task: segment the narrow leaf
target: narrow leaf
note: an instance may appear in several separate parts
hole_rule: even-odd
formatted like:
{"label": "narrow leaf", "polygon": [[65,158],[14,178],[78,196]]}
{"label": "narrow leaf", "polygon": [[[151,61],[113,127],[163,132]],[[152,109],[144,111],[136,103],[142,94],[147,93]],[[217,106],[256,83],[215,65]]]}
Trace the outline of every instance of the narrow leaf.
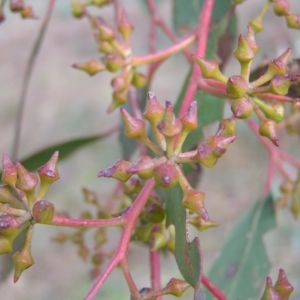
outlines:
{"label": "narrow leaf", "polygon": [[[228,299],[243,299],[256,298],[263,285],[270,266],[263,241],[263,236],[267,231],[275,226],[275,214],[272,195],[269,195],[264,201],[260,200],[256,202],[254,206],[243,216],[235,226],[229,236],[222,248],[220,257],[216,260],[208,276],[213,283],[226,294]],[[210,295],[207,299],[212,299]]]}

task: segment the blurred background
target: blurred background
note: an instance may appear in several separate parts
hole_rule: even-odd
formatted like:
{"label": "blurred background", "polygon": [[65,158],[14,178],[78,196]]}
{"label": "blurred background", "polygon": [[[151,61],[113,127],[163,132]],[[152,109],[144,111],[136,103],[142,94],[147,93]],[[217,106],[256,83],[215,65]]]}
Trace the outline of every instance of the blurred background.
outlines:
{"label": "blurred background", "polygon": [[[89,23],[85,20],[75,20],[70,13],[70,1],[57,1],[30,83],[21,134],[19,160],[47,146],[75,138],[101,133],[120,122],[119,110],[107,115],[106,110],[111,101],[110,73],[104,72],[91,77],[70,67],[74,64],[100,57]],[[241,214],[256,201],[263,189],[268,157],[265,149],[241,120],[238,124],[238,137],[236,141],[213,169],[205,169],[200,187],[206,194],[206,207],[212,219],[222,224],[217,228],[198,233],[192,231],[190,235],[199,234],[202,248],[204,273],[208,271],[232,227]],[[77,248],[70,244],[60,245],[50,241],[59,231],[72,233],[72,229],[61,229],[48,226],[35,226],[32,248],[35,264],[23,274],[17,284],[13,284],[13,274],[0,284],[0,298],[8,300],[51,299],[83,299],[92,284],[89,274],[90,265],[77,256]],[[39,20],[21,20],[19,16],[5,9],[6,20],[0,26],[0,153],[11,155],[16,114],[26,64],[43,19],[48,1],[28,0]],[[67,211],[74,217],[78,217],[85,206],[81,190],[84,186],[95,191],[104,202],[111,194],[116,181],[96,178],[99,171],[113,164],[121,155],[121,148],[115,147],[119,137],[115,134],[110,137],[79,150],[66,160],[59,163],[60,180],[51,187],[46,198],[54,203],[57,211]],[[279,268],[283,268],[296,289],[291,299],[300,299],[300,223],[295,221],[287,209],[277,213],[278,227],[265,235],[266,245],[272,267],[269,274],[275,282]],[[266,30],[256,36],[261,49],[254,63],[257,67],[263,59],[275,58],[288,47],[292,48],[294,58],[300,58],[300,33],[292,29],[287,30],[283,19],[277,17],[270,11],[265,18]],[[178,54],[166,61],[157,72],[152,89],[160,101],[170,100],[175,102],[188,69],[184,56]],[[135,28],[132,39],[134,54],[139,55],[146,54],[148,49],[149,15],[142,1],[136,0],[122,1]],[[129,264],[138,287],[150,286],[147,248],[134,243],[129,250]],[[129,299],[127,287],[120,270],[115,270],[99,294],[95,299]],[[237,8],[239,33],[246,33],[247,22],[259,13],[264,1],[249,0]],[[163,258],[162,280],[165,285],[171,277],[180,277],[173,256]],[[299,159],[299,138],[285,135],[279,136],[281,146]],[[171,24],[171,0],[157,1],[161,15]],[[109,233],[110,242],[106,247],[111,250],[115,249],[120,234],[119,230],[111,229]],[[113,10],[109,7],[94,11],[113,24]],[[233,58],[227,65],[226,75],[237,74],[239,66]],[[289,0],[294,13],[300,13],[300,1]],[[162,49],[170,43],[161,33],[158,48]],[[279,177],[273,181],[272,188],[276,194],[281,182]],[[207,135],[216,131],[217,123],[207,129]],[[187,291],[181,299],[192,299],[191,291]],[[229,105],[224,112],[225,118],[230,115]]]}

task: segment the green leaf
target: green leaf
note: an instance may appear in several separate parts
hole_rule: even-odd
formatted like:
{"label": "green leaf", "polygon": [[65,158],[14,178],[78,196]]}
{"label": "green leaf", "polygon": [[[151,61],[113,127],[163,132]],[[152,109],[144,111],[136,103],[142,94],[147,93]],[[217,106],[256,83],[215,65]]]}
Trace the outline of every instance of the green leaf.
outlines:
{"label": "green leaf", "polygon": [[94,142],[98,141],[112,133],[111,129],[110,131],[103,134],[87,137],[79,138],[58,144],[51,146],[39,151],[24,159],[20,161],[27,169],[32,171],[35,170],[47,162],[55,151],[59,151],[59,160],[61,161],[66,158],[70,156],[74,152]]}
{"label": "green leaf", "polygon": [[186,209],[182,205],[183,194],[181,189],[179,185],[177,185],[169,190],[164,190],[160,189],[160,192],[166,204],[167,220],[167,226],[173,224],[175,227],[175,250],[174,254],[179,269],[183,277],[189,284],[195,288],[195,294],[194,299],[201,299],[202,294],[200,289],[201,269],[201,257],[199,237],[195,238],[191,243],[187,241],[188,238],[186,228]]}
{"label": "green leaf", "polygon": [[[275,226],[275,214],[272,195],[270,195],[264,200],[258,200],[255,204],[237,223],[233,229],[221,250],[221,254],[214,264],[208,276],[211,281],[221,290],[225,293],[228,299],[243,299],[256,298],[264,283],[270,266],[263,241],[263,236],[267,231]],[[212,299],[209,295],[208,299]]]}

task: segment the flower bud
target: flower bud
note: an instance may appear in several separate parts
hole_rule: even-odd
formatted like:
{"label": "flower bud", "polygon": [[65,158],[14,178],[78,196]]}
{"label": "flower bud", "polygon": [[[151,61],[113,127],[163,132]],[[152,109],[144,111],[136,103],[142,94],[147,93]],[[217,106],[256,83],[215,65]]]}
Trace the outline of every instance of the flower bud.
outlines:
{"label": "flower bud", "polygon": [[167,240],[165,236],[162,233],[158,232],[153,232],[151,235],[151,241],[152,239],[151,247],[151,251],[153,252],[158,250],[166,246],[167,242]]}
{"label": "flower bud", "polygon": [[153,92],[148,92],[147,96],[147,100],[145,109],[143,113],[144,118],[150,123],[152,127],[156,127],[158,124],[162,119],[164,115],[164,109],[159,102]]}
{"label": "flower bud", "polygon": [[25,7],[25,5],[24,0],[10,0],[10,10],[13,12],[18,12],[22,11]]}
{"label": "flower bud", "polygon": [[184,207],[190,210],[200,216],[203,220],[208,221],[209,217],[207,212],[204,206],[204,201],[205,195],[203,192],[192,189],[188,189],[184,194],[183,201],[182,203]]}
{"label": "flower bud", "polygon": [[210,60],[202,58],[196,55],[192,55],[192,60],[196,63],[197,63],[201,70],[202,74],[203,77],[206,78],[210,79],[214,79],[221,82],[226,83],[228,79],[226,76],[221,73],[218,62],[214,60]]}
{"label": "flower bud", "polygon": [[202,164],[208,168],[212,168],[216,163],[219,157],[225,153],[227,149],[223,148],[216,148],[206,144],[201,144],[197,149],[197,153],[195,157],[195,159],[197,162]]}
{"label": "flower bud", "polygon": [[46,192],[52,183],[59,179],[60,177],[57,168],[57,164],[59,155],[59,151],[55,151],[55,152],[47,163],[39,168],[38,171],[39,176],[40,180],[40,185],[38,198],[40,199],[43,198]]}
{"label": "flower bud", "polygon": [[254,18],[251,20],[250,20],[249,24],[253,29],[255,33],[257,33],[263,30],[264,29],[263,22],[263,17],[260,15],[258,15],[258,16]]}
{"label": "flower bud", "polygon": [[11,188],[7,185],[0,185],[0,203],[5,204],[10,204],[15,202],[16,200],[12,193]]}
{"label": "flower bud", "polygon": [[179,119],[175,117],[175,116],[172,105],[170,101],[166,101],[166,106],[164,116],[157,126],[158,130],[160,131],[162,135],[168,138],[171,138],[178,134],[181,130],[182,129],[182,125]]}
{"label": "flower bud", "polygon": [[227,136],[230,135],[234,135],[236,132],[236,119],[234,118],[227,118],[229,119],[224,119],[220,121],[218,130],[218,134],[217,135]]}
{"label": "flower bud", "polygon": [[169,162],[167,162],[157,166],[154,170],[154,179],[157,185],[164,188],[170,188],[177,184],[177,183],[179,179],[179,175],[177,170],[173,164]]}
{"label": "flower bud", "polygon": [[132,165],[131,163],[123,160],[119,160],[111,167],[101,171],[98,173],[98,177],[112,177],[121,181],[125,182],[133,175],[128,173],[127,174],[127,169]]}
{"label": "flower bud", "polygon": [[133,30],[133,27],[129,20],[127,15],[124,9],[123,9],[121,13],[120,22],[119,20],[118,29],[119,31],[123,37],[125,41],[129,38]]}
{"label": "flower bud", "polygon": [[80,64],[73,64],[72,67],[76,69],[78,69],[84,71],[90,75],[92,76],[106,69],[104,65],[100,62],[95,59],[91,59],[89,62]]}
{"label": "flower bud", "polygon": [[279,146],[279,141],[276,135],[276,123],[272,120],[268,120],[268,119],[262,121],[259,128],[259,134],[266,137],[272,141],[275,146]]}
{"label": "flower bud", "polygon": [[163,294],[166,295],[168,294],[177,297],[181,297],[185,290],[191,286],[186,282],[186,281],[178,279],[172,278],[167,284],[165,288],[162,289]]}
{"label": "flower bud", "polygon": [[27,6],[22,10],[21,10],[20,14],[23,19],[37,19],[37,17],[34,12],[32,7],[31,6]]}
{"label": "flower bud", "polygon": [[136,194],[140,192],[142,187],[139,179],[135,178],[130,178],[123,186],[125,194],[129,195]]}
{"label": "flower bud", "polygon": [[180,119],[180,120],[182,124],[182,128],[187,131],[190,132],[194,130],[198,127],[198,123],[197,106],[197,102],[195,101],[193,101],[190,105],[186,114],[183,115]]}
{"label": "flower bud", "polygon": [[227,148],[231,143],[235,141],[236,137],[236,135],[231,135],[227,136],[212,136],[208,139],[207,144],[207,145],[211,146],[215,148],[218,148],[227,149]]}
{"label": "flower bud", "polygon": [[101,266],[103,263],[105,259],[105,255],[101,252],[100,252],[93,254],[91,258],[91,261],[94,266]]}
{"label": "flower bud", "polygon": [[137,118],[133,117],[123,108],[120,109],[125,125],[125,127],[124,132],[127,137],[131,139],[139,139],[145,136],[145,123],[144,121]]}
{"label": "flower bud", "polygon": [[109,42],[105,41],[100,41],[99,44],[98,51],[105,54],[112,54],[114,52],[114,48],[113,47]]}
{"label": "flower bud", "polygon": [[147,80],[146,76],[142,74],[137,72],[138,71],[134,71],[132,81],[132,85],[136,87],[137,88],[141,88],[145,86],[147,82]]}
{"label": "flower bud", "polygon": [[73,17],[78,18],[82,18],[84,15],[84,9],[82,5],[83,4],[81,4],[77,1],[73,1],[72,5],[71,10]]}
{"label": "flower bud", "polygon": [[125,78],[121,76],[116,76],[118,77],[113,78],[111,82],[111,85],[113,89],[114,93],[118,93],[124,91],[127,87],[127,86]]}
{"label": "flower bud", "polygon": [[7,184],[11,186],[15,186],[17,178],[17,170],[15,166],[8,156],[9,155],[3,154],[2,159],[3,172],[2,175],[2,182]]}
{"label": "flower bud", "polygon": [[233,101],[231,106],[231,110],[234,116],[239,119],[245,119],[251,116],[253,112],[253,104],[245,97],[238,99]]}
{"label": "flower bud", "polygon": [[54,204],[46,200],[40,200],[35,203],[32,209],[32,212],[33,216],[38,223],[45,224],[50,224],[54,216],[55,212],[55,209]]}
{"label": "flower bud", "polygon": [[34,261],[32,257],[30,249],[30,245],[29,245],[26,247],[27,244],[25,244],[20,251],[19,251],[12,256],[15,270],[14,275],[14,283],[16,283],[20,277],[23,272],[34,264]]}
{"label": "flower bud", "polygon": [[33,191],[38,183],[38,177],[34,174],[28,171],[21,163],[17,162],[16,161],[15,167],[16,165],[17,172],[17,176],[16,187],[21,190],[25,192],[29,191],[27,192]]}
{"label": "flower bud", "polygon": [[139,240],[144,242],[148,242],[150,238],[153,228],[153,224],[149,224],[151,225],[142,225],[138,227],[135,228],[135,230],[134,237]]}
{"label": "flower bud", "polygon": [[266,72],[266,74],[269,74],[268,79],[267,81],[273,77],[275,75],[285,75],[287,72],[287,68],[288,64],[291,54],[291,50],[289,47],[285,52],[275,59],[272,59],[268,66],[268,68]]}
{"label": "flower bud", "polygon": [[287,25],[288,27],[296,29],[300,29],[300,16],[298,15],[293,14],[289,14],[285,16]]}
{"label": "flower bud", "polygon": [[255,55],[259,50],[260,48],[257,43],[255,37],[253,28],[251,26],[247,26],[248,32],[246,38],[248,43],[250,47],[254,53]]}
{"label": "flower bud", "polygon": [[266,284],[264,292],[261,298],[261,300],[281,300],[281,296],[275,291],[272,285],[272,281],[270,277],[267,277],[266,280]]}
{"label": "flower bud", "polygon": [[113,28],[109,27],[101,18],[98,18],[93,20],[93,25],[97,28],[99,33],[99,37],[100,41],[112,41],[114,38],[114,32]]}
{"label": "flower bud", "polygon": [[273,7],[274,13],[278,16],[285,16],[289,14],[289,8],[290,10],[289,4],[287,0],[273,0]]}
{"label": "flower bud", "polygon": [[163,222],[163,221],[165,218],[165,211],[162,206],[155,203],[151,203],[147,208],[146,211],[145,219],[149,222],[154,224]]}
{"label": "flower bud", "polygon": [[197,217],[189,219],[189,223],[194,226],[197,230],[202,231],[203,231],[210,228],[214,227],[219,226],[219,223],[214,222],[209,220],[210,221],[206,221],[199,216],[197,216]]}
{"label": "flower bud", "polygon": [[231,96],[235,98],[239,98],[243,97],[246,93],[248,89],[248,84],[245,79],[241,76],[237,75],[233,75],[235,76],[230,77],[227,82],[227,91],[230,95]]}
{"label": "flower bud", "polygon": [[155,165],[152,158],[148,156],[144,155],[146,156],[141,156],[136,163],[127,169],[127,172],[130,174],[138,174],[138,176],[142,179],[146,179],[144,180],[151,178],[153,175],[153,171],[155,167]]}
{"label": "flower bud", "polygon": [[241,34],[238,38],[238,45],[236,49],[237,50],[234,50],[233,54],[237,60],[241,63],[247,63],[253,60],[255,54],[247,40],[244,36],[244,35]]}
{"label": "flower bud", "polygon": [[256,105],[257,105],[267,118],[272,120],[276,122],[276,123],[280,123],[283,120],[284,116],[284,106],[281,102],[269,103],[264,102],[257,98],[253,98],[254,101]]}
{"label": "flower bud", "polygon": [[290,283],[287,278],[284,270],[282,269],[279,270],[278,278],[274,286],[274,290],[281,295],[281,300],[288,300],[294,289],[294,288]]}
{"label": "flower bud", "polygon": [[106,69],[111,72],[117,72],[123,65],[123,61],[120,57],[113,54],[111,54],[107,56],[104,62],[105,64]]}
{"label": "flower bud", "polygon": [[12,241],[9,240],[0,234],[0,255],[5,254],[11,253],[13,248],[12,247]]}
{"label": "flower bud", "polygon": [[20,228],[20,226],[16,218],[9,214],[2,214],[0,217],[0,234],[7,239],[11,241],[13,241],[15,237],[19,234]]}
{"label": "flower bud", "polygon": [[285,95],[287,94],[290,87],[293,83],[297,82],[300,76],[300,74],[290,74],[283,76],[279,75],[275,75],[271,80],[270,85],[270,92],[280,95]]}
{"label": "flower bud", "polygon": [[107,111],[109,113],[113,112],[114,110],[127,102],[128,93],[128,89],[123,90],[125,91],[119,92],[114,92],[112,95],[112,102],[110,106]]}

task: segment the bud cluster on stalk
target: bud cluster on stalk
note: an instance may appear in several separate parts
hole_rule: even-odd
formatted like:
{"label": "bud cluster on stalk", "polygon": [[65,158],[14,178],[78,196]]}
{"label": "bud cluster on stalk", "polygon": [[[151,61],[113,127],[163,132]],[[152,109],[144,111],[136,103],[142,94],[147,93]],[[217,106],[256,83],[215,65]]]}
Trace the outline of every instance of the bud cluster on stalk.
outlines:
{"label": "bud cluster on stalk", "polygon": [[6,154],[3,155],[2,160],[3,169],[2,174],[2,181],[4,184],[0,186],[0,212],[3,212],[0,216],[0,254],[6,254],[12,252],[12,244],[15,239],[21,232],[26,230],[26,236],[24,244],[20,250],[12,256],[15,268],[14,282],[18,280],[24,270],[28,268],[34,263],[30,251],[33,226],[35,223],[50,224],[53,218],[55,211],[54,205],[50,202],[43,199],[48,189],[53,182],[60,178],[57,170],[58,152],[55,152],[47,163],[38,169],[38,176],[30,172],[19,162],[13,163]]}
{"label": "bud cluster on stalk", "polygon": [[299,218],[300,208],[300,173],[298,173],[296,180],[292,181],[291,179],[287,178],[286,178],[280,187],[281,194],[282,194],[277,201],[277,206],[282,207],[286,207],[289,203],[289,208],[295,219]]}
{"label": "bud cluster on stalk", "polygon": [[[113,73],[120,71],[118,75],[111,80],[112,94],[112,102],[107,112],[112,112],[118,107],[126,103],[127,102],[129,89],[131,85],[137,88],[143,87],[146,83],[146,77],[136,69],[132,62],[133,58],[130,46],[130,37],[133,30],[133,27],[128,18],[125,9],[121,12],[116,30],[110,26],[101,18],[92,16],[86,12],[86,6],[91,4],[99,7],[105,4],[108,4],[112,1],[100,1],[95,0],[90,3],[82,4],[77,0],[73,0],[72,12],[74,17],[80,18],[86,16],[89,20],[91,25],[95,32],[94,36],[97,43],[99,52],[103,55],[102,60],[92,59],[85,63],[73,64],[74,68],[85,71],[92,76],[102,71],[106,70]],[[120,34],[123,40],[121,41],[117,38]],[[99,5],[95,3],[99,1]]]}
{"label": "bud cluster on stalk", "polygon": [[[260,49],[256,42],[253,28],[248,25],[248,32],[245,37],[242,33],[238,38],[238,44],[236,49],[233,54],[240,64],[240,75],[234,75],[230,77],[226,77],[220,70],[217,61],[205,59],[197,56],[193,56],[193,60],[198,64],[202,72],[202,78],[216,81],[225,86],[227,98],[232,100],[231,109],[234,117],[238,119],[245,119],[250,117],[254,112],[258,118],[260,124],[259,129],[260,135],[267,137],[278,147],[279,143],[276,133],[277,124],[281,122],[285,115],[285,106],[282,101],[277,100],[282,96],[287,94],[291,85],[300,81],[300,73],[289,74],[287,71],[288,62],[292,52],[289,48],[277,58],[271,60],[265,73],[257,79],[250,81],[251,64],[256,54]],[[264,100],[267,96],[268,100]]]}
{"label": "bud cluster on stalk", "polygon": [[15,13],[19,13],[22,18],[25,19],[37,19],[37,18],[31,5],[26,5],[26,4],[24,0],[10,0],[9,2],[10,10]]}
{"label": "bud cluster on stalk", "polygon": [[[201,164],[209,168],[213,167],[221,156],[225,153],[227,148],[236,138],[235,132],[236,128],[236,118],[221,120],[217,133],[209,138],[205,143],[199,145],[195,151],[182,152],[182,147],[188,134],[197,128],[198,124],[197,105],[196,101],[192,102],[185,115],[179,118],[175,115],[171,102],[167,100],[164,108],[153,93],[149,92],[147,96],[147,100],[142,119],[137,118],[129,114],[125,109],[121,107],[121,112],[124,122],[124,132],[127,137],[141,142],[153,152],[154,156],[143,155],[134,163],[120,159],[112,166],[99,172],[98,177],[112,177],[124,183],[124,189],[127,194],[137,195],[141,189],[142,181],[153,178],[157,186],[167,189],[179,184],[183,192],[182,205],[197,217],[190,217],[190,223],[200,230],[218,225],[211,221],[204,205],[205,194],[192,188],[181,168],[181,164]],[[155,198],[149,199],[148,203],[140,217],[142,225],[136,228],[135,237],[146,242],[154,238],[153,249],[164,247],[170,248],[174,243],[165,237],[162,226],[165,218],[164,205]],[[156,142],[149,140],[146,128],[146,120],[150,125]],[[155,226],[155,232],[152,231]]]}
{"label": "bud cluster on stalk", "polygon": [[[258,15],[252,19],[249,23],[249,25],[253,28],[255,32],[259,32],[263,30],[264,26],[263,22],[266,14],[271,6],[272,2],[273,4],[273,11],[276,15],[280,17],[284,17],[287,25],[290,28],[296,29],[300,30],[300,15],[291,13],[290,10],[290,6],[288,0],[267,0],[264,6]],[[237,2],[244,2],[242,1],[234,1]]]}
{"label": "bud cluster on stalk", "polygon": [[287,278],[284,270],[280,269],[276,283],[274,286],[270,277],[267,277],[266,280],[265,289],[262,296],[259,300],[282,300],[284,299],[288,300],[294,289],[294,288],[290,283]]}

